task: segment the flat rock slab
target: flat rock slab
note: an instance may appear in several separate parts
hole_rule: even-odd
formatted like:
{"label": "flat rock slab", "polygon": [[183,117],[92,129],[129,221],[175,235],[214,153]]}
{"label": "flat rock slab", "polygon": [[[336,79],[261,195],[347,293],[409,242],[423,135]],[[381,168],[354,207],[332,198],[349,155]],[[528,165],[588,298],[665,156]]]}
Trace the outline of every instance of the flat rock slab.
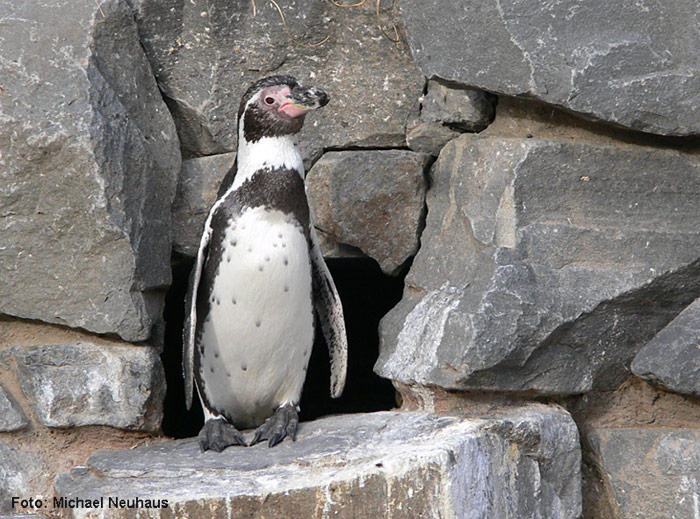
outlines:
{"label": "flat rock slab", "polygon": [[401,4],[409,42],[416,61],[426,76],[451,81],[501,94],[532,97],[584,114],[639,130],[668,135],[688,135],[700,133],[700,67],[696,52],[700,45],[700,34],[697,30],[698,10],[697,0],[679,0],[675,2],[642,2],[635,0],[619,0],[613,7],[603,0],[543,2],[539,0],[488,0],[477,2],[462,0],[446,4],[438,0],[403,0]]}
{"label": "flat rock slab", "polygon": [[92,425],[105,425],[130,430],[158,431],[162,420],[165,379],[160,358],[154,348],[149,346],[139,346],[105,345],[93,343],[70,343],[64,344],[24,347],[16,346],[11,348],[16,361],[21,390],[30,403],[39,422],[49,427],[70,427]]}
{"label": "flat rock slab", "polygon": [[406,278],[403,300],[382,319],[380,329],[380,355],[374,370],[381,376],[410,385],[436,385],[450,389],[473,390],[535,391],[545,394],[577,394],[594,389],[613,390],[628,377],[631,360],[648,341],[700,295],[700,161],[692,155],[644,146],[613,146],[552,140],[487,137],[465,134],[445,145],[431,172],[432,182],[426,196],[428,211],[420,249]]}
{"label": "flat rock slab", "polygon": [[[561,408],[535,405],[507,410],[501,417],[487,420],[438,417],[416,412],[388,412],[335,416],[301,424],[297,442],[286,441],[272,450],[262,444],[248,448],[230,448],[220,454],[199,452],[195,438],[126,451],[100,451],[89,458],[87,467],[78,468],[58,477],[54,485],[59,496],[88,498],[116,496],[122,499],[145,498],[168,500],[168,508],[151,509],[148,517],[322,517],[350,518],[357,517],[427,518],[450,517],[524,517],[577,518],[581,511],[580,478],[580,455],[577,430],[572,418]],[[73,517],[134,517],[135,510],[108,508],[72,510]]]}
{"label": "flat rock slab", "polygon": [[598,468],[611,488],[613,517],[655,519],[694,519],[698,517],[700,506],[700,430],[660,429],[600,429],[590,432],[589,441],[598,460]]}
{"label": "flat rock slab", "polygon": [[638,376],[671,391],[689,395],[700,396],[700,300],[696,300],[682,312],[641,349],[634,359],[631,366],[633,373]]}

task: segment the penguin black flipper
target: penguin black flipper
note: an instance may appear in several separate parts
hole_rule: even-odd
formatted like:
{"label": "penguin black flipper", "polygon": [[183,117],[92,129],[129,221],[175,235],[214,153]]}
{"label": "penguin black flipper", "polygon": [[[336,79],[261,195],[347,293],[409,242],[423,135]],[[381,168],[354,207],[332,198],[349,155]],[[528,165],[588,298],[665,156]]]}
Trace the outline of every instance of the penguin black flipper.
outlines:
{"label": "penguin black flipper", "polygon": [[332,398],[338,398],[342,393],[345,385],[347,366],[347,339],[342,304],[335,285],[321,252],[318,237],[312,224],[310,230],[310,241],[312,268],[312,280],[314,304],[321,330],[329,350],[331,373],[330,393]]}
{"label": "penguin black flipper", "polygon": [[214,208],[212,208],[205,224],[200,243],[195,263],[190,275],[188,290],[185,301],[185,323],[183,331],[183,371],[185,387],[186,406],[188,410],[191,408],[194,384],[194,352],[197,322],[197,295],[198,291],[204,264],[208,255],[209,243],[212,234],[210,223]]}

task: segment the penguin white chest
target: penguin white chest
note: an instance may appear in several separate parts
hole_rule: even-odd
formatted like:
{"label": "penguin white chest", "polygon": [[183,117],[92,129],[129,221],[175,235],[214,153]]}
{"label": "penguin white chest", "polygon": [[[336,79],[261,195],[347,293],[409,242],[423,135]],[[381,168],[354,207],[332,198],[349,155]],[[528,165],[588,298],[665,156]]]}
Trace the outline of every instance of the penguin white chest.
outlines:
{"label": "penguin white chest", "polygon": [[220,262],[213,284],[209,305],[210,311],[203,324],[201,337],[200,370],[205,396],[213,408],[222,410],[239,427],[256,427],[279,406],[286,403],[298,403],[313,342],[314,324],[310,254],[307,239],[298,223],[282,211],[272,211],[259,207],[246,210],[226,228],[223,238]]}

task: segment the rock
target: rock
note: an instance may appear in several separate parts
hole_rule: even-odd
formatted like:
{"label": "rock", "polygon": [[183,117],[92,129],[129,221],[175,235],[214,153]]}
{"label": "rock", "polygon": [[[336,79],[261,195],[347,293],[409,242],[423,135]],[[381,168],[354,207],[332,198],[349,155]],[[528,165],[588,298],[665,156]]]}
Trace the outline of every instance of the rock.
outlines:
{"label": "rock", "polygon": [[[251,0],[226,1],[222,0],[181,2],[174,6],[155,0],[134,0],[141,39],[159,84],[174,115],[184,153],[187,157],[234,151],[237,139],[236,120],[239,99],[250,83],[263,76],[282,73],[295,75],[302,83],[315,84],[328,88],[332,101],[321,113],[308,116],[301,140],[307,165],[329,148],[404,146],[405,122],[411,115],[418,115],[418,100],[422,94],[425,80],[411,58],[407,45],[402,41],[398,46],[383,37],[376,24],[375,5],[353,8],[342,8],[313,0],[290,0],[282,6],[291,35],[305,44],[314,44],[329,35],[328,41],[317,47],[304,47],[291,41],[273,4],[269,2],[258,2],[256,17]],[[398,8],[382,12],[382,18],[397,22]]]}
{"label": "rock", "polygon": [[102,2],[53,0],[40,4],[2,0],[3,24],[0,53],[3,57],[0,103],[0,267],[0,313],[87,329],[94,332],[118,334],[127,341],[147,340],[155,322],[160,320],[165,287],[170,283],[170,208],[181,163],[174,125],[159,92],[138,39],[132,11],[124,0],[110,0]]}
{"label": "rock", "polygon": [[[430,518],[445,517],[523,517],[578,518],[581,511],[580,476],[580,452],[576,427],[570,416],[560,408],[534,405],[504,412],[504,416],[488,420],[466,420],[428,415],[418,412],[388,412],[333,416],[301,424],[297,442],[287,441],[272,449],[262,444],[249,448],[230,448],[219,454],[211,452],[200,454],[195,439],[166,442],[159,445],[125,451],[100,451],[91,456],[86,466],[58,477],[54,485],[60,498],[116,496],[127,500],[147,496],[168,501],[168,509],[149,509],[150,517],[207,516],[224,509],[230,518],[259,517],[349,518],[354,517]],[[126,510],[105,508],[92,510],[92,517],[122,517]],[[71,517],[86,517],[89,509],[74,509]]]}
{"label": "rock", "polygon": [[582,114],[647,132],[669,135],[690,135],[700,133],[700,69],[697,58],[700,36],[696,29],[697,5],[696,0],[681,0],[672,4],[660,2],[651,4],[630,0],[618,2],[613,13],[602,1],[582,3],[577,1],[541,2],[537,0],[488,0],[477,5],[470,2],[458,2],[445,9],[439,1],[403,0],[401,7],[413,56],[426,76],[508,95],[532,97]]}
{"label": "rock", "polygon": [[423,173],[430,157],[425,154],[399,150],[357,151],[328,152],[318,161],[307,175],[306,186],[314,225],[337,242],[354,246],[376,260],[385,273],[394,274],[418,250],[420,229],[424,212],[426,183]]}
{"label": "rock", "polygon": [[418,124],[407,133],[406,138],[408,147],[413,151],[426,153],[437,156],[444,145],[451,140],[459,136],[460,133],[445,126],[441,123],[437,122],[424,122]]}
{"label": "rock", "polygon": [[637,376],[661,386],[669,391],[696,396],[700,396],[700,300],[696,300],[682,312],[641,349],[634,359],[631,366],[632,372]]}
{"label": "rock", "polygon": [[0,432],[10,432],[23,429],[27,424],[27,420],[23,413],[19,410],[6,391],[0,386]]}
{"label": "rock", "polygon": [[590,443],[599,464],[598,469],[604,475],[603,479],[610,487],[612,499],[610,517],[642,517],[646,519],[692,519],[697,517],[700,492],[700,430],[662,429],[598,429],[591,432]]}
{"label": "rock", "polygon": [[374,370],[381,376],[410,385],[437,385],[448,389],[530,391],[545,394],[576,394],[594,389],[615,389],[629,374],[629,364],[640,348],[700,294],[699,226],[700,160],[676,151],[640,146],[613,146],[532,139],[512,139],[464,135],[446,145],[432,171],[433,182],[427,194],[428,215],[420,249],[407,276],[403,300],[383,318],[380,327],[380,355]]}
{"label": "rock", "polygon": [[186,256],[194,257],[197,252],[205,221],[211,207],[215,202],[220,183],[226,174],[234,164],[237,153],[226,153],[183,161],[178,189],[172,209],[173,233],[173,250]]}
{"label": "rock", "polygon": [[451,87],[434,80],[429,80],[427,89],[427,93],[423,98],[420,115],[420,119],[425,122],[438,122],[460,131],[479,132],[488,126],[493,119],[495,112],[493,104],[488,94],[484,91],[467,88]]}
{"label": "rock", "polygon": [[10,511],[12,504],[11,498],[14,496],[23,497],[31,490],[31,480],[41,475],[44,468],[41,460],[24,450],[19,450],[13,447],[4,441],[0,441],[0,512]]}
{"label": "rock", "polygon": [[49,427],[61,428],[92,425],[105,425],[128,430],[159,431],[162,418],[165,389],[165,380],[160,358],[153,347],[145,346],[87,343],[70,343],[64,344],[24,347],[17,346],[13,347],[22,392],[29,401],[39,422]]}

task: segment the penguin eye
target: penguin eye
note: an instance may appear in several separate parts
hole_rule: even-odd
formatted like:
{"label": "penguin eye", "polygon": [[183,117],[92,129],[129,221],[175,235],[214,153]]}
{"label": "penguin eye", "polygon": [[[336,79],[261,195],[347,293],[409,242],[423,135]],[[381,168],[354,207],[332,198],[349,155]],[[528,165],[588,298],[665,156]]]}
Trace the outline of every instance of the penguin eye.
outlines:
{"label": "penguin eye", "polygon": [[266,104],[271,105],[272,105],[276,102],[275,101],[274,97],[270,96],[267,96],[264,100]]}

